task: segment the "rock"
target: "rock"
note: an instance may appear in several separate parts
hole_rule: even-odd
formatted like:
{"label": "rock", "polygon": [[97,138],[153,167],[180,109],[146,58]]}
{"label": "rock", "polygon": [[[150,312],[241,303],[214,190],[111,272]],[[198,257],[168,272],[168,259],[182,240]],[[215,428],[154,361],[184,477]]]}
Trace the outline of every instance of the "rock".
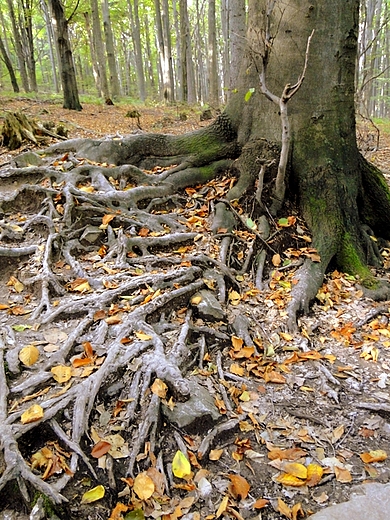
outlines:
{"label": "rock", "polygon": [[375,520],[388,520],[390,516],[390,484],[385,484],[371,483],[356,487],[354,495],[349,501],[328,507],[321,511],[311,516],[309,520],[339,520],[343,519],[364,520],[370,519]]}
{"label": "rock", "polygon": [[201,318],[212,319],[220,320],[224,318],[225,314],[221,306],[213,292],[205,289],[202,289],[194,295],[191,299],[191,303],[197,310]]}
{"label": "rock", "polygon": [[214,402],[214,398],[207,389],[200,385],[195,380],[188,380],[188,384],[190,389],[190,398],[185,402],[177,402],[172,410],[166,405],[162,403],[162,411],[168,420],[181,428],[185,427],[193,431],[204,432],[215,422],[219,420],[221,416]]}
{"label": "rock", "polygon": [[19,156],[15,158],[15,162],[16,166],[21,168],[23,167],[36,166],[40,166],[44,163],[43,162],[42,158],[37,154],[31,151],[29,151],[19,155]]}
{"label": "rock", "polygon": [[102,233],[102,230],[98,227],[90,225],[87,225],[80,239],[81,240],[85,240],[90,243],[94,243],[99,237]]}

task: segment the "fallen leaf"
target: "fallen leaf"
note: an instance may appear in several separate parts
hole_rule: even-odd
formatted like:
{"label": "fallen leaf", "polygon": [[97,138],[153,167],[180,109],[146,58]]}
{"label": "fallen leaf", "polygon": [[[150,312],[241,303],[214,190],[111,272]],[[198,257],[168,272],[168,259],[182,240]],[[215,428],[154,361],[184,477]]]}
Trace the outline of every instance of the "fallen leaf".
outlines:
{"label": "fallen leaf", "polygon": [[342,468],[336,465],[334,467],[335,476],[337,481],[341,483],[348,483],[352,481],[352,476],[350,472],[347,468]]}
{"label": "fallen leaf", "polygon": [[60,365],[51,368],[51,372],[55,381],[59,383],[63,383],[69,381],[69,380],[72,376],[72,368],[68,366]]}
{"label": "fallen leaf", "polygon": [[381,462],[387,459],[387,453],[383,450],[372,450],[369,452],[367,452],[360,455],[361,460],[366,463],[379,462]]}
{"label": "fallen leaf", "polygon": [[153,494],[155,490],[155,486],[153,480],[148,476],[146,472],[141,472],[143,473],[138,474],[134,480],[133,490],[141,500],[146,500],[150,498]]}
{"label": "fallen leaf", "polygon": [[34,404],[24,412],[21,416],[21,420],[22,424],[26,424],[38,421],[43,418],[44,414],[43,408],[40,405]]}
{"label": "fallen leaf", "polygon": [[191,471],[191,467],[190,463],[185,455],[179,449],[175,455],[172,462],[172,471],[175,476],[179,478],[184,478],[190,475]]}
{"label": "fallen leaf", "polygon": [[168,388],[166,384],[160,379],[156,378],[151,387],[151,391],[160,398],[165,399],[167,392]]}
{"label": "fallen leaf", "polygon": [[214,449],[216,450],[211,450],[209,453],[209,460],[216,461],[220,459],[222,455],[224,450],[222,449]]}
{"label": "fallen leaf", "polygon": [[89,490],[83,494],[81,502],[83,504],[87,504],[92,503],[104,497],[105,493],[105,488],[101,485],[99,485]]}
{"label": "fallen leaf", "polygon": [[139,331],[135,333],[136,337],[142,341],[147,341],[152,339],[152,336],[143,332],[144,331]]}
{"label": "fallen leaf", "polygon": [[286,473],[293,476],[306,480],[307,476],[307,468],[303,464],[291,462],[284,462],[281,469]]}
{"label": "fallen leaf", "polygon": [[22,363],[26,366],[31,366],[37,362],[39,358],[39,351],[37,347],[33,345],[27,345],[26,347],[22,348],[19,352],[19,358]]}
{"label": "fallen leaf", "polygon": [[307,474],[306,485],[309,487],[313,487],[317,485],[320,481],[323,475],[323,468],[317,464],[312,463],[307,466]]}
{"label": "fallen leaf", "polygon": [[230,474],[229,477],[231,481],[230,491],[235,498],[245,499],[248,495],[250,488],[250,486],[246,479],[240,475]]}
{"label": "fallen leaf", "polygon": [[254,508],[257,509],[262,509],[268,505],[269,504],[269,500],[262,498],[260,498],[256,500],[256,501],[253,505]]}
{"label": "fallen leaf", "polygon": [[225,495],[221,502],[219,506],[216,514],[216,518],[219,518],[226,510],[228,505],[229,497],[228,495]]}
{"label": "fallen leaf", "polygon": [[111,447],[111,443],[101,440],[99,442],[94,445],[91,451],[91,455],[95,458],[99,458],[108,453]]}

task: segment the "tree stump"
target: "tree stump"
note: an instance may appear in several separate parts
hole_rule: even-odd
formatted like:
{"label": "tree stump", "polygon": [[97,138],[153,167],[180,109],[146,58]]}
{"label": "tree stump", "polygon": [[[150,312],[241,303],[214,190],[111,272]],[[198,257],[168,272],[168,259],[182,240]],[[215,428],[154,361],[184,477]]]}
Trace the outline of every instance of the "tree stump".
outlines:
{"label": "tree stump", "polygon": [[34,120],[29,120],[25,114],[18,112],[14,113],[7,113],[5,119],[2,130],[3,143],[11,150],[14,150],[20,147],[25,140],[31,141],[35,144],[38,144],[35,134],[39,128]]}

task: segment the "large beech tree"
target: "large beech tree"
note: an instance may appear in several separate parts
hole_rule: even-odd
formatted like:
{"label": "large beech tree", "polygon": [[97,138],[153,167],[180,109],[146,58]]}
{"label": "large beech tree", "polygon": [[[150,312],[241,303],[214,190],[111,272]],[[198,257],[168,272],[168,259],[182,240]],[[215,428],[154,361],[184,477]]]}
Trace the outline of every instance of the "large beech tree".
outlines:
{"label": "large beech tree", "polygon": [[[239,286],[254,270],[257,288],[264,288],[264,262],[272,247],[269,242],[270,213],[284,212],[284,204],[295,202],[312,234],[316,253],[296,270],[287,312],[290,327],[295,328],[299,312],[307,311],[330,264],[358,276],[374,297],[387,293],[372,276],[368,266],[380,263],[373,234],[389,239],[390,195],[382,174],[359,155],[355,134],[354,88],[359,0],[250,0],[245,55],[237,87],[226,108],[211,125],[185,135],[140,134],[121,139],[76,139],[50,146],[42,155],[16,158],[17,167],[6,167],[0,174],[6,188],[0,198],[4,222],[1,234],[8,239],[0,252],[10,265],[31,256],[24,284],[40,296],[27,301],[31,323],[40,322],[39,332],[56,322],[70,334],[52,356],[40,358],[31,371],[19,373],[17,343],[8,335],[0,349],[0,415],[5,422],[0,434],[5,469],[0,479],[0,490],[9,480],[22,476],[57,503],[64,499],[60,492],[76,470],[80,456],[93,475],[95,471],[81,446],[98,393],[104,401],[105,391],[110,384],[110,402],[116,398],[127,406],[122,428],[130,447],[127,472],[134,476],[136,464],[148,464],[147,456],[159,448],[159,396],[149,391],[153,376],[165,381],[178,403],[190,399],[195,384],[185,372],[195,361],[191,349],[202,357],[205,349],[230,339],[221,328],[208,325],[208,317],[224,321],[250,346],[259,328],[254,307],[248,317],[235,313],[227,303],[227,289]],[[33,475],[18,447],[18,439],[44,420],[72,452],[70,471],[54,485]],[[61,382],[65,382],[70,358],[83,350],[93,364],[95,348],[102,362],[56,394],[38,392],[62,368]],[[39,399],[38,416],[19,424],[20,412],[8,413],[7,396],[30,395],[29,406]],[[239,180],[228,179],[209,197],[210,184],[183,205],[183,188],[204,183],[228,172]],[[204,240],[219,241],[206,248],[196,225],[213,201],[215,209],[210,227],[216,236]],[[252,245],[235,257],[231,243],[237,236],[232,231],[241,225],[252,231]],[[207,437],[207,442],[239,421],[234,418],[223,423]],[[207,301],[203,325],[192,319]],[[14,375],[10,385],[2,362],[5,349],[8,371]],[[249,219],[243,216],[247,207],[254,208]],[[201,444],[199,452],[205,455],[209,445]],[[185,312],[185,319],[178,319],[177,308]],[[23,227],[14,225],[14,213]],[[259,355],[262,368],[267,361]],[[149,450],[142,448],[150,438]],[[66,407],[64,418],[57,414]],[[216,287],[215,293],[204,288]]]}

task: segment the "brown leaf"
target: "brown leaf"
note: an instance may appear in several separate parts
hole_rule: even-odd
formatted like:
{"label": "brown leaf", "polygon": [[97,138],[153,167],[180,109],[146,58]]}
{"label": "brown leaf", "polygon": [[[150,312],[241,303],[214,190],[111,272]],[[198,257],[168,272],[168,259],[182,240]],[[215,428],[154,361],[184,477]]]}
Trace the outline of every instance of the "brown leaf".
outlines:
{"label": "brown leaf", "polygon": [[155,486],[153,480],[148,476],[146,472],[141,472],[143,473],[138,474],[134,480],[133,490],[141,500],[146,500],[152,496],[155,490]]}
{"label": "brown leaf", "polygon": [[230,474],[229,477],[231,481],[231,485],[230,490],[232,494],[235,498],[245,499],[248,495],[250,488],[250,486],[246,479],[240,475]]}
{"label": "brown leaf", "polygon": [[108,453],[112,445],[108,442],[102,440],[93,446],[93,447],[91,451],[91,455],[95,458],[99,458]]}

